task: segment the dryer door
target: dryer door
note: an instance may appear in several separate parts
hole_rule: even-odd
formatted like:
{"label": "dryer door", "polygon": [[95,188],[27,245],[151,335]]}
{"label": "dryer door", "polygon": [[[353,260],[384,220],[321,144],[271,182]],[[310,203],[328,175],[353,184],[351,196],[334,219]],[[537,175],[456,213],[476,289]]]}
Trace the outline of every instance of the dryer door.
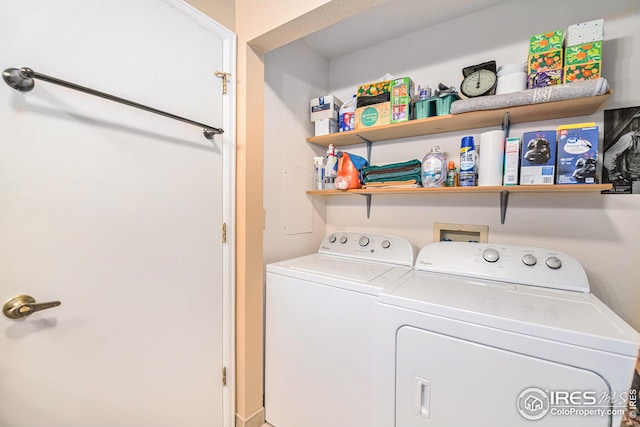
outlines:
{"label": "dryer door", "polygon": [[[590,371],[573,367],[408,326],[400,328],[397,335],[396,396],[396,427],[423,427],[427,426],[452,427],[471,425],[486,427],[523,425],[530,419],[536,427],[564,426],[599,427],[609,426],[611,417],[605,412],[610,409],[608,402],[600,402],[600,398],[610,396],[609,387],[600,376]],[[605,415],[599,415],[598,410],[602,410]],[[584,410],[595,411],[587,414]]]}

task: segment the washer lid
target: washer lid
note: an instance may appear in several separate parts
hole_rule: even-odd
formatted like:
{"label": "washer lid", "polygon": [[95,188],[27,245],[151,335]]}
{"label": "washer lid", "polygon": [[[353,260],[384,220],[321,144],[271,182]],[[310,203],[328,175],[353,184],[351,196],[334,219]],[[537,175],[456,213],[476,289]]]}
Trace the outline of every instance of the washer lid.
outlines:
{"label": "washer lid", "polygon": [[508,284],[487,280],[457,277],[446,274],[418,271],[414,271],[380,294],[380,303],[462,321],[547,339],[636,357],[640,335],[592,294],[522,285]]}
{"label": "washer lid", "polygon": [[296,270],[314,274],[363,283],[369,283],[395,267],[393,265],[361,261],[353,259],[349,260],[339,259],[341,258],[319,255],[321,256],[300,259],[289,264],[289,268]]}

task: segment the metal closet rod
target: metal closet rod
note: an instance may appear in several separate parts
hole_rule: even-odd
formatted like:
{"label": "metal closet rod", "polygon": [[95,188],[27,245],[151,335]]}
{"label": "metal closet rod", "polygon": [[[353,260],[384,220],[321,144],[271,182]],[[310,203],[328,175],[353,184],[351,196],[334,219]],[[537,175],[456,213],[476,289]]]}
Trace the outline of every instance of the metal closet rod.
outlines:
{"label": "metal closet rod", "polygon": [[18,68],[9,68],[3,71],[3,78],[8,85],[17,90],[23,92],[31,91],[35,87],[34,79],[37,79],[96,96],[123,104],[196,126],[203,128],[203,134],[208,139],[213,139],[216,134],[223,134],[223,129],[211,126],[194,121],[144,105],[76,84],[38,73],[28,67]]}

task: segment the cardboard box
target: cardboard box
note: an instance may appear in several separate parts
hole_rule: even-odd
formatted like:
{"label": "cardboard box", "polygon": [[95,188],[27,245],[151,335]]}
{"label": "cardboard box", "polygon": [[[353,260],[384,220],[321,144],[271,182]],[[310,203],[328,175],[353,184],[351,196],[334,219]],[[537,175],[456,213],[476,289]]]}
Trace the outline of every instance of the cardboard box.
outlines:
{"label": "cardboard box", "polygon": [[412,80],[407,77],[391,80],[391,84],[390,89],[392,98],[399,97],[405,97],[414,98],[414,84]]}
{"label": "cardboard box", "polygon": [[564,73],[562,69],[556,70],[551,70],[538,73],[533,73],[528,76],[527,88],[530,89],[540,88],[554,85],[558,85],[563,83],[563,77]]}
{"label": "cardboard box", "polygon": [[391,86],[392,80],[370,83],[359,86],[356,95],[357,108],[381,103],[390,102],[391,100]]}
{"label": "cardboard box", "polygon": [[406,77],[392,80],[390,88],[391,94],[391,114],[390,123],[396,123],[405,122],[411,120],[413,115],[413,108],[412,99],[414,95],[414,83],[410,78]]}
{"label": "cardboard box", "polygon": [[564,37],[564,31],[561,29],[550,32],[531,36],[530,40],[529,49],[529,54],[535,54],[545,52],[551,50],[555,50],[562,49],[563,45]]}
{"label": "cardboard box", "polygon": [[602,41],[597,41],[574,46],[568,46],[565,50],[565,66],[578,65],[593,62],[600,62],[602,59]]}
{"label": "cardboard box", "polygon": [[563,83],[570,83],[572,82],[598,78],[601,76],[601,61],[592,63],[570,66],[564,68],[563,79]]}
{"label": "cardboard box", "polygon": [[604,40],[604,18],[595,20],[577,24],[570,25],[568,28],[566,41],[567,46],[572,46],[592,42]]}
{"label": "cardboard box", "polygon": [[338,98],[333,95],[325,96],[311,99],[310,104],[310,120],[313,122],[324,119],[330,119],[339,120],[339,110],[343,103]]}
{"label": "cardboard box", "polygon": [[383,125],[390,124],[390,102],[385,102],[357,108],[356,111],[356,129],[364,129]]}
{"label": "cardboard box", "polygon": [[553,185],[555,177],[556,143],[556,130],[542,130],[544,131],[528,132],[524,133],[522,139],[521,157],[520,178],[520,185]]}
{"label": "cardboard box", "polygon": [[517,185],[518,183],[519,176],[520,154],[521,138],[517,137],[508,137],[505,142],[504,174],[503,179],[503,185]]}
{"label": "cardboard box", "polygon": [[563,69],[563,52],[562,48],[557,50],[552,50],[542,53],[528,55],[528,72],[529,74],[552,70]]}
{"label": "cardboard box", "polygon": [[338,132],[338,121],[332,118],[328,118],[326,119],[317,120],[314,122],[315,128],[315,136],[320,136],[334,133]]}
{"label": "cardboard box", "polygon": [[397,123],[406,122],[412,119],[413,113],[413,105],[410,97],[392,97],[391,106],[391,112],[390,123]]}
{"label": "cardboard box", "polygon": [[568,125],[557,127],[557,163],[556,184],[596,184],[596,166],[598,150],[598,127],[593,123],[581,123],[583,124]]}

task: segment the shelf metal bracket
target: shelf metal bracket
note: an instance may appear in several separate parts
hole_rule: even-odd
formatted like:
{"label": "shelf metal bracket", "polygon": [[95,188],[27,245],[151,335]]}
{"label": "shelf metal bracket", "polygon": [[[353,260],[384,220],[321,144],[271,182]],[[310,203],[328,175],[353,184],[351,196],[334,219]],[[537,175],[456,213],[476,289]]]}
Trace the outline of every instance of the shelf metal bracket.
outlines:
{"label": "shelf metal bracket", "polygon": [[366,143],[367,151],[367,161],[370,166],[371,162],[372,144],[372,141],[365,138],[358,134],[357,136],[364,142]]}
{"label": "shelf metal bracket", "polygon": [[367,218],[368,219],[370,218],[371,204],[372,198],[372,194],[362,194],[365,196],[366,200]]}
{"label": "shelf metal bracket", "polygon": [[509,191],[506,190],[502,190],[500,194],[500,200],[501,220],[501,224],[504,225],[505,221],[508,203],[509,197]]}
{"label": "shelf metal bracket", "polygon": [[510,114],[509,112],[505,112],[503,119],[502,125],[502,129],[505,133],[505,139],[509,137],[510,125]]}

